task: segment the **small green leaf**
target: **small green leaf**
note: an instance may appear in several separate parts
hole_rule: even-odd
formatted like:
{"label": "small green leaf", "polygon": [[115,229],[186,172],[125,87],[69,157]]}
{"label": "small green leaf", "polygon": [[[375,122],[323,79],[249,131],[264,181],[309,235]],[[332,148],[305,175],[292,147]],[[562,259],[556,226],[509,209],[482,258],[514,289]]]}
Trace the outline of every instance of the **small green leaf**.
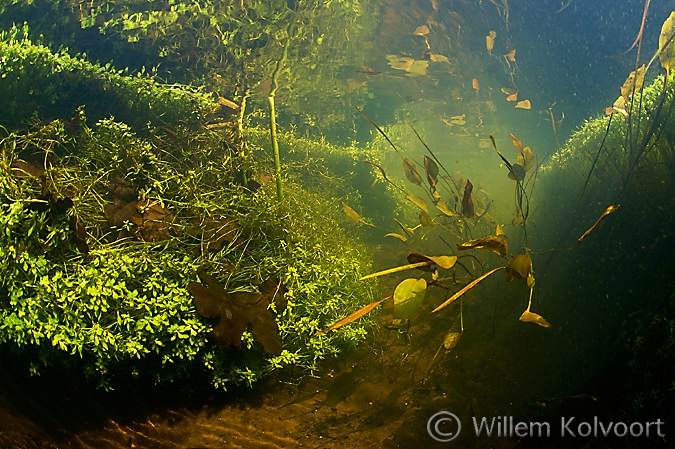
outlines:
{"label": "small green leaf", "polygon": [[394,309],[393,316],[395,325],[407,319],[417,310],[423,301],[427,285],[426,280],[422,278],[423,279],[408,278],[399,283],[394,292]]}

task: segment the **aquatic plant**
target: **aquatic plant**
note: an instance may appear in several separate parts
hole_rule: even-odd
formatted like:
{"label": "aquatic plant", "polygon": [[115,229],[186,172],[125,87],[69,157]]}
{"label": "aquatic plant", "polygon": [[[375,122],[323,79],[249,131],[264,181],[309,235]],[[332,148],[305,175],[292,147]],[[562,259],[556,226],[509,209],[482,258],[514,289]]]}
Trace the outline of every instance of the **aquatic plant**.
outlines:
{"label": "aquatic plant", "polygon": [[[135,0],[112,1],[98,0],[85,4],[70,0],[35,0],[30,2],[4,2],[0,7],[0,22],[6,27],[28,20],[31,29],[54,46],[66,46],[74,52],[85,53],[94,60],[130,66],[132,71],[155,68],[163,80],[205,86],[210,91],[241,105],[247,98],[243,108],[266,109],[270,80],[288,39],[290,55],[284,71],[280,75],[280,96],[284,97],[283,122],[314,129],[320,116],[323,133],[330,128],[342,129],[351,117],[338,111],[348,111],[349,102],[347,72],[361,68],[375,20],[375,6],[356,0],[345,0],[330,2],[307,0],[292,2],[246,1],[183,1],[165,0],[151,3]],[[292,23],[294,32],[287,33]]]}
{"label": "aquatic plant", "polygon": [[[320,361],[363,339],[371,322],[366,320],[338,335],[313,338],[325,322],[334,320],[347,308],[357,308],[374,299],[374,285],[357,281],[372,266],[361,243],[342,229],[345,219],[327,192],[353,192],[353,188],[335,176],[313,180],[324,187],[310,190],[304,187],[301,173],[308,160],[289,161],[283,202],[271,201],[273,190],[263,178],[267,162],[263,148],[249,141],[246,158],[241,160],[228,130],[208,125],[215,101],[197,91],[176,85],[164,86],[147,77],[131,76],[31,44],[22,31],[15,31],[0,44],[16,80],[28,75],[37,67],[49,67],[48,75],[69,63],[71,78],[96,73],[95,79],[110,80],[108,95],[137,102],[150,97],[175,106],[172,115],[164,115],[161,127],[121,122],[127,115],[91,121],[87,104],[77,105],[75,119],[51,119],[36,112],[33,123],[25,125],[23,113],[4,119],[14,124],[0,142],[0,342],[36,354],[33,370],[39,374],[41,364],[61,363],[79,367],[105,388],[112,388],[114,375],[129,374],[163,382],[182,378],[223,388],[234,383],[253,383],[264,374],[282,369],[299,375],[316,369]],[[267,295],[266,280],[276,279],[274,291],[282,294],[285,304],[270,302],[267,308],[249,308],[244,301],[235,309],[247,315],[238,340],[219,340],[210,306],[199,297],[198,274],[239,302]],[[255,322],[264,315],[273,318],[282,350],[268,345],[269,331],[259,332]],[[70,90],[69,78],[44,76],[36,86],[53,86],[53,93]],[[38,55],[43,64],[21,64],[25,56]],[[245,187],[235,180],[244,167],[249,173]],[[326,175],[327,165],[317,159],[310,163]],[[195,97],[204,108],[193,116]],[[197,121],[186,124],[181,112]],[[56,115],[70,118],[70,108]],[[241,350],[217,343],[240,344]],[[131,95],[130,86],[136,86],[139,97]],[[21,89],[12,94],[20,99]]]}

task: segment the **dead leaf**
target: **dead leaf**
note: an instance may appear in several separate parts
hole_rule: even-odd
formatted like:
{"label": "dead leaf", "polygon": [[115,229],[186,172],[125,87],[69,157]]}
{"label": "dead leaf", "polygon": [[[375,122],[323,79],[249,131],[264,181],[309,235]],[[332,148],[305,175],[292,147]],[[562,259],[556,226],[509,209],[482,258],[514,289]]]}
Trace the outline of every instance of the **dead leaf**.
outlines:
{"label": "dead leaf", "polygon": [[628,102],[631,97],[632,97],[634,92],[639,92],[642,87],[643,86],[646,72],[646,67],[644,64],[635,71],[635,70],[631,72],[625,81],[620,90],[623,98],[625,102]]}
{"label": "dead leaf", "polygon": [[380,300],[374,302],[352,313],[346,317],[334,323],[334,324],[323,330],[315,333],[314,336],[318,336],[328,332],[334,330],[338,329],[353,322],[362,317],[371,311],[380,304],[385,301],[392,298],[393,294]]}
{"label": "dead leaf", "polygon": [[431,313],[435,313],[443,309],[456,300],[469,290],[476,286],[480,282],[492,274],[499,270],[507,268],[505,266],[501,266],[493,269],[472,281],[450,298],[434,309]]}
{"label": "dead leaf", "polygon": [[473,186],[471,182],[467,179],[463,194],[462,203],[462,213],[464,217],[470,218],[474,216],[475,212],[472,198],[471,197]]}
{"label": "dead leaf", "polygon": [[510,102],[514,102],[518,101],[518,91],[517,91],[512,94],[511,94],[506,97],[506,101]]}
{"label": "dead leaf", "polygon": [[461,244],[459,243],[456,244],[458,250],[479,249],[485,249],[493,252],[505,258],[508,258],[508,243],[502,238],[495,236],[489,236],[482,238],[468,241]]}
{"label": "dead leaf", "polygon": [[241,346],[241,335],[250,324],[252,333],[257,341],[262,344],[267,353],[273,355],[280,355],[283,349],[276,333],[279,327],[268,309],[269,301],[261,301],[251,304],[246,304],[227,293],[215,278],[200,270],[197,275],[206,285],[196,282],[191,282],[188,286],[188,291],[193,295],[195,307],[200,315],[206,318],[221,318],[213,330],[216,341],[223,346],[233,345],[239,347]]}
{"label": "dead leaf", "polygon": [[512,142],[514,146],[520,155],[524,154],[523,153],[523,147],[522,142],[518,139],[511,133],[509,131],[509,134],[512,140]]}
{"label": "dead leaf", "polygon": [[444,269],[448,269],[452,268],[455,264],[457,260],[457,256],[428,256],[418,253],[413,252],[407,256],[407,260],[412,264],[416,264],[420,262],[432,262],[431,264],[423,266],[417,268],[421,270],[430,272],[436,269],[432,266],[435,264]]}
{"label": "dead leaf", "polygon": [[587,230],[578,240],[578,243],[580,243],[584,240],[586,236],[599,227],[608,215],[616,211],[620,207],[620,203],[616,205],[612,205],[608,206],[592,227]]}

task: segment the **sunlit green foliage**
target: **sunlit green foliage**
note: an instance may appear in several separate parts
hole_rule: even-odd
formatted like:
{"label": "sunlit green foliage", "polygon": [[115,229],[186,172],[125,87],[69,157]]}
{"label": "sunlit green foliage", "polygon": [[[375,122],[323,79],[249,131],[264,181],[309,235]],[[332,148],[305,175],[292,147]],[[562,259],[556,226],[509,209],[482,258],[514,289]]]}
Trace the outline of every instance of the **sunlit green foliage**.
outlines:
{"label": "sunlit green foliage", "polygon": [[[59,72],[53,68],[70,64],[99,75],[93,78],[115,81],[98,87],[134,102],[169,99],[174,111],[162,116],[163,126],[151,127],[152,133],[112,118],[87,121],[88,105],[78,108],[80,120],[76,125],[60,119],[35,123],[30,129],[6,131],[0,146],[0,342],[37,353],[34,371],[39,372],[40,363],[76,362],[103,387],[111,387],[114,374],[130,374],[154,378],[158,382],[181,378],[200,379],[222,389],[233,383],[251,383],[273,370],[284,369],[302,373],[316,369],[318,361],[362,340],[371,321],[362,320],[339,334],[313,337],[314,333],[350,310],[371,302],[377,295],[373,285],[357,279],[373,269],[364,247],[342,229],[346,222],[339,205],[327,192],[343,191],[355,197],[351,186],[332,176],[322,160],[311,160],[323,176],[313,183],[323,188],[307,189],[299,170],[289,169],[284,203],[276,203],[271,185],[265,183],[254,193],[233,181],[244,165],[250,175],[266,171],[257,161],[261,148],[252,143],[247,146],[247,159],[242,160],[223,131],[216,132],[198,124],[185,126],[196,104],[207,108],[211,104],[192,89],[161,85],[141,77],[131,77],[29,44],[28,40],[7,39],[0,49],[18,80],[33,71],[33,65],[19,63],[27,55],[40,55],[40,60],[53,62],[45,73]],[[212,336],[213,323],[198,316],[186,285],[197,280],[196,269],[202,269],[215,276],[228,292],[253,291],[265,280],[275,276],[285,282],[288,305],[283,311],[272,308],[284,349],[280,357],[267,356],[248,330],[243,335],[242,350],[218,346]],[[138,187],[138,197],[160,204],[174,215],[168,240],[142,241],[131,234],[115,239],[103,212],[112,199],[107,186],[117,176]],[[212,251],[205,223],[229,219],[236,223],[236,239]],[[89,253],[78,250],[71,226],[72,214],[86,227]],[[28,176],[10,165],[21,159],[40,162],[45,175]],[[71,198],[74,205],[64,215],[44,196],[45,188],[57,198]],[[57,78],[62,89],[71,89],[68,79]],[[135,101],[129,86],[139,87]],[[307,160],[297,159],[298,168],[308,164]],[[55,83],[49,76],[40,85]],[[47,206],[47,211],[38,211],[35,205]]]}
{"label": "sunlit green foliage", "polygon": [[13,22],[28,20],[31,29],[55,45],[63,45],[102,61],[128,65],[137,71],[144,67],[158,67],[158,73],[167,80],[205,85],[211,90],[239,102],[244,96],[251,95],[250,106],[265,108],[264,100],[269,91],[268,82],[281,55],[284,43],[288,40],[288,57],[279,80],[280,113],[294,117],[294,123],[314,127],[320,119],[324,131],[330,126],[342,125],[345,115],[337,111],[351,112],[347,94],[347,78],[362,67],[369,40],[376,25],[373,7],[358,0],[321,1],[305,0],[291,2],[258,0],[194,1],[163,0],[150,2],[137,0],[112,1],[100,0],[85,3],[72,0],[36,0],[30,5],[26,2],[11,2],[0,10],[0,22],[8,26]]}

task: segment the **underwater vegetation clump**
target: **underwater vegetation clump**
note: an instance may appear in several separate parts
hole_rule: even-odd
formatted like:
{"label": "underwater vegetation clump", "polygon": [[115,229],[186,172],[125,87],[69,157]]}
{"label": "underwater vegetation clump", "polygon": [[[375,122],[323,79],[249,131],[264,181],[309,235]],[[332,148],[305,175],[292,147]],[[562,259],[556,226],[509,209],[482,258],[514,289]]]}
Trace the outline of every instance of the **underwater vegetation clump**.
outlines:
{"label": "underwater vegetation clump", "polygon": [[343,129],[348,115],[338,111],[348,111],[349,100],[355,98],[350,89],[348,75],[362,66],[374,29],[375,7],[361,0],[272,2],[264,0],[184,1],[95,0],[86,4],[69,0],[38,0],[30,2],[12,2],[0,5],[0,24],[6,27],[27,20],[32,30],[53,44],[87,54],[93,59],[135,69],[155,67],[162,78],[174,82],[204,85],[224,98],[232,100],[245,111],[247,103],[265,106],[275,66],[286,50],[288,54],[283,71],[279,77],[279,95],[284,99],[276,105],[294,124],[315,128],[320,118],[322,131],[330,127]]}
{"label": "underwater vegetation clump", "polygon": [[[324,192],[351,191],[351,187],[335,176],[318,160],[312,163],[322,171],[322,189],[307,189],[289,164],[283,203],[277,202],[257,145],[250,143],[243,158],[226,126],[209,126],[218,103],[205,94],[175,85],[165,86],[145,76],[130,76],[62,54],[55,54],[24,39],[0,42],[6,61],[17,61],[25,54],[37,54],[57,67],[70,63],[68,77],[45,77],[35,88],[49,87],[55,92],[67,91],[78,66],[116,82],[101,87],[110,95],[144,104],[146,91],[174,106],[172,114],[162,115],[162,125],[125,123],[125,115],[91,120],[87,103],[76,105],[73,119],[44,117],[38,101],[29,126],[23,113],[17,113],[0,143],[0,342],[35,355],[31,368],[37,374],[43,365],[64,364],[78,367],[105,388],[112,388],[114,375],[133,375],[161,382],[186,379],[224,389],[232,383],[253,383],[268,372],[283,369],[299,374],[317,369],[319,361],[363,340],[372,321],[365,320],[339,334],[317,338],[312,335],[347,310],[358,308],[374,299],[374,285],[357,279],[372,268],[370,258],[357,238],[344,232],[345,219],[334,200]],[[19,79],[34,66],[16,64],[13,76]],[[193,115],[195,97],[205,113]],[[138,99],[126,88],[139,84]],[[71,109],[60,117],[70,117]]]}

